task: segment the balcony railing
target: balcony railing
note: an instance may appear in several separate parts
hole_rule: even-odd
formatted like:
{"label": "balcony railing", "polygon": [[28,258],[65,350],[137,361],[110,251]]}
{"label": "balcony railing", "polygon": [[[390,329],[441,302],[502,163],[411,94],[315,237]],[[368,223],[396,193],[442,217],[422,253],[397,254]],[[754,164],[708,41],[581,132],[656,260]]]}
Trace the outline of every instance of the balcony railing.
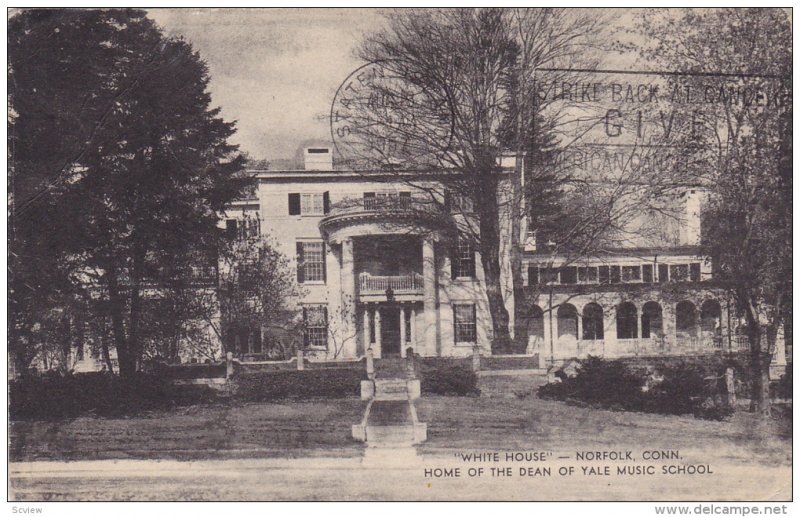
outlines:
{"label": "balcony railing", "polygon": [[423,291],[423,276],[418,273],[413,273],[409,275],[389,276],[377,276],[362,272],[359,276],[359,292],[363,294],[383,294],[390,288],[395,294],[412,293],[417,293]]}

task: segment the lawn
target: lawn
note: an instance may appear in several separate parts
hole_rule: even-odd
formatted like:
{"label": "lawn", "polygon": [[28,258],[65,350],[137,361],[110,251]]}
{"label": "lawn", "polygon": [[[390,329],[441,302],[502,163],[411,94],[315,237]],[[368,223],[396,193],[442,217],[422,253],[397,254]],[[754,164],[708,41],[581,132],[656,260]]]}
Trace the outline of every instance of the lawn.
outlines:
{"label": "lawn", "polygon": [[16,421],[10,423],[10,461],[92,459],[165,458],[188,459],[247,457],[254,458],[325,455],[349,457],[359,455],[363,445],[351,440],[351,425],[362,419],[366,403],[355,397],[340,399],[326,399],[272,403],[215,404],[191,406],[170,411],[160,410],[123,418],[105,418],[89,416],[63,421]]}
{"label": "lawn", "polygon": [[[481,380],[482,397],[425,396],[415,402],[419,420],[428,424],[428,440],[419,447],[421,454],[481,450],[550,450],[570,455],[577,450],[662,449],[680,450],[688,456],[705,459],[711,451],[716,458],[751,460],[770,465],[791,465],[791,421],[787,419],[762,420],[747,412],[738,412],[729,422],[706,421],[687,416],[673,416],[611,411],[571,406],[564,403],[537,399],[529,379],[484,376]],[[11,461],[84,459],[167,458],[179,459],[301,457],[320,455],[351,457],[360,455],[364,445],[351,439],[351,426],[361,421],[366,403],[355,397],[274,403],[208,404],[119,418],[84,417],[61,421],[16,421],[9,424]]]}
{"label": "lawn", "polygon": [[[424,396],[415,403],[420,421],[428,424],[428,440],[420,445],[366,461],[369,450],[351,438],[351,425],[361,421],[366,403],[355,397],[278,403],[212,404],[121,418],[84,417],[62,422],[20,421],[10,424],[10,458],[12,462],[39,460],[160,459],[159,465],[133,462],[82,462],[76,472],[61,462],[13,463],[12,482],[18,499],[194,499],[211,500],[328,499],[473,500],[785,500],[791,496],[791,432],[789,419],[763,421],[742,411],[726,422],[706,421],[691,417],[618,412],[579,407],[536,398],[529,378],[482,377],[480,397]],[[713,469],[713,476],[681,475],[615,476],[618,465],[703,464]],[[497,452],[552,452],[546,462],[466,463],[454,453]],[[624,451],[632,451],[636,463],[576,460],[577,451]],[[642,460],[641,453],[647,450],[678,450],[680,460],[655,462]],[[463,468],[461,478],[429,478],[424,469]],[[553,475],[545,477],[522,477],[519,467],[551,466]],[[608,477],[586,476],[579,469],[608,466],[613,474]],[[489,477],[488,468],[496,465],[513,468],[513,477]],[[485,466],[488,474],[478,480],[465,476],[468,466]],[[573,466],[577,473],[564,477],[557,473],[560,466]],[[42,475],[25,474],[43,468]]]}
{"label": "lawn", "polygon": [[480,383],[482,396],[478,398],[428,396],[419,400],[416,406],[419,420],[428,424],[428,440],[420,447],[422,452],[437,453],[486,449],[506,451],[515,450],[550,450],[568,455],[580,450],[680,450],[686,456],[700,460],[710,459],[754,461],[766,465],[791,465],[791,417],[764,420],[748,412],[738,411],[729,421],[713,421],[697,419],[690,415],[678,416],[603,410],[569,405],[563,402],[538,399],[535,394],[536,387],[545,381],[540,377],[482,377]]}

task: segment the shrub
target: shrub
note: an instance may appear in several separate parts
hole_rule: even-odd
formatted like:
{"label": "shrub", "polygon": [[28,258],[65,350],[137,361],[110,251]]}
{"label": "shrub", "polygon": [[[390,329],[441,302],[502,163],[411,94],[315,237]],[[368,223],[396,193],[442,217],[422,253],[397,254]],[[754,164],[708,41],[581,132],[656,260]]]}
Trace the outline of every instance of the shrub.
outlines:
{"label": "shrub", "polygon": [[538,390],[539,397],[552,399],[583,402],[600,407],[667,414],[692,414],[697,417],[718,420],[730,416],[734,411],[725,398],[724,364],[705,365],[692,361],[658,361],[654,367],[647,368],[641,365],[637,368],[628,364],[623,360],[608,361],[597,357],[590,357],[581,361],[574,377],[562,376],[562,382],[543,385]]}
{"label": "shrub", "polygon": [[633,374],[621,360],[608,361],[598,357],[591,357],[580,361],[575,376],[569,377],[562,375],[562,382],[542,385],[538,391],[540,397],[562,400],[577,400],[604,407],[615,407],[619,406],[625,409],[632,409],[641,405],[643,394],[644,379]]}
{"label": "shrub", "polygon": [[234,396],[238,399],[248,401],[269,401],[292,397],[302,398],[311,397],[328,397],[333,398],[350,396],[360,394],[360,380],[366,380],[366,373],[364,369],[344,368],[334,369],[267,371],[237,375],[234,379]]}
{"label": "shrub", "polygon": [[216,391],[204,385],[172,386],[166,379],[146,374],[139,374],[130,379],[124,379],[104,373],[87,373],[70,375],[47,375],[40,377],[30,377],[10,382],[10,396],[9,411],[11,419],[54,419],[71,418],[90,413],[106,416],[133,414],[142,411],[216,401]]}
{"label": "shrub", "polygon": [[772,396],[781,399],[793,399],[792,388],[792,367],[791,363],[787,365],[785,373],[781,376],[779,380],[772,385]]}
{"label": "shrub", "polygon": [[440,360],[434,361],[421,361],[418,370],[422,393],[429,394],[466,396],[480,395],[480,391],[477,385],[477,376],[467,362],[455,360]]}

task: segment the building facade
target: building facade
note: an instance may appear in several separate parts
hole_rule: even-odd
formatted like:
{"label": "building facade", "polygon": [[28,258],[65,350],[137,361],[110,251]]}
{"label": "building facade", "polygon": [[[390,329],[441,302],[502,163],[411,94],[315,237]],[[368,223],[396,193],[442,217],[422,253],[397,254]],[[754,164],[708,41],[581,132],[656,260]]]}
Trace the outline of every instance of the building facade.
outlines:
{"label": "building facade", "polygon": [[[480,255],[468,242],[446,243],[440,232],[441,213],[425,200],[443,192],[435,177],[388,171],[359,172],[335,169],[331,147],[304,148],[305,165],[303,169],[254,171],[258,186],[254,198],[235,203],[225,215],[228,227],[246,228],[273,237],[284,254],[294,258],[293,267],[305,294],[300,301],[305,325],[305,351],[323,359],[355,359],[371,349],[376,357],[404,356],[410,351],[423,356],[466,356],[477,346],[483,356],[491,354],[491,322]],[[539,356],[541,366],[585,356],[682,355],[747,349],[746,339],[739,331],[740,323],[723,291],[714,286],[711,262],[698,255],[702,192],[690,191],[680,201],[684,215],[676,222],[671,245],[629,246],[600,253],[590,258],[561,256],[529,235],[521,240],[524,289],[514,297],[509,254],[504,252],[502,281],[508,314],[525,320],[512,325],[516,332],[526,333],[527,354]],[[259,339],[240,340],[238,352],[256,357],[263,348]],[[501,247],[510,249],[511,220],[501,217]],[[503,159],[501,174],[510,182],[513,160]],[[786,365],[782,338],[775,363]],[[461,200],[459,213],[469,212],[468,201]]]}

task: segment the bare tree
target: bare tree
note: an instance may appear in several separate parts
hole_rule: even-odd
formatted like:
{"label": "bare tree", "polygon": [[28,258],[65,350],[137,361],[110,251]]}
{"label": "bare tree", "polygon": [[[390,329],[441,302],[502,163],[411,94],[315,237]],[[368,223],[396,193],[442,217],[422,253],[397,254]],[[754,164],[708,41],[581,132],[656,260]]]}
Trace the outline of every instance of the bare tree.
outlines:
{"label": "bare tree", "polygon": [[[532,99],[535,68],[545,66],[573,68],[586,55],[600,18],[588,14],[549,9],[514,10],[482,9],[436,10],[394,12],[388,16],[388,28],[366,39],[360,54],[365,61],[378,63],[379,71],[370,74],[362,94],[338,96],[332,116],[345,123],[337,128],[337,148],[354,166],[418,172],[414,180],[399,172],[396,176],[428,194],[430,203],[444,208],[443,213],[454,212],[452,226],[479,250],[493,326],[494,348],[499,351],[510,349],[510,317],[504,301],[512,294],[502,284],[503,238],[519,241],[519,220],[522,208],[522,168],[503,171],[500,160],[506,150],[521,157],[529,148],[535,106]],[[515,285],[520,283],[518,257],[514,254],[512,272]],[[448,203],[455,198],[468,202]]]}
{"label": "bare tree", "polygon": [[674,135],[673,140],[694,156],[694,173],[709,189],[708,206],[704,215],[703,248],[714,264],[716,276],[733,298],[749,339],[753,383],[752,410],[769,414],[769,369],[780,324],[791,319],[792,239],[792,194],[791,15],[782,9],[715,9],[702,11],[684,10],[676,14],[648,10],[641,18],[638,30],[651,43],[637,48],[645,57],[662,67],[687,72],[671,80],[671,87],[687,93],[684,102],[674,104],[676,113],[693,122],[687,130]]}

